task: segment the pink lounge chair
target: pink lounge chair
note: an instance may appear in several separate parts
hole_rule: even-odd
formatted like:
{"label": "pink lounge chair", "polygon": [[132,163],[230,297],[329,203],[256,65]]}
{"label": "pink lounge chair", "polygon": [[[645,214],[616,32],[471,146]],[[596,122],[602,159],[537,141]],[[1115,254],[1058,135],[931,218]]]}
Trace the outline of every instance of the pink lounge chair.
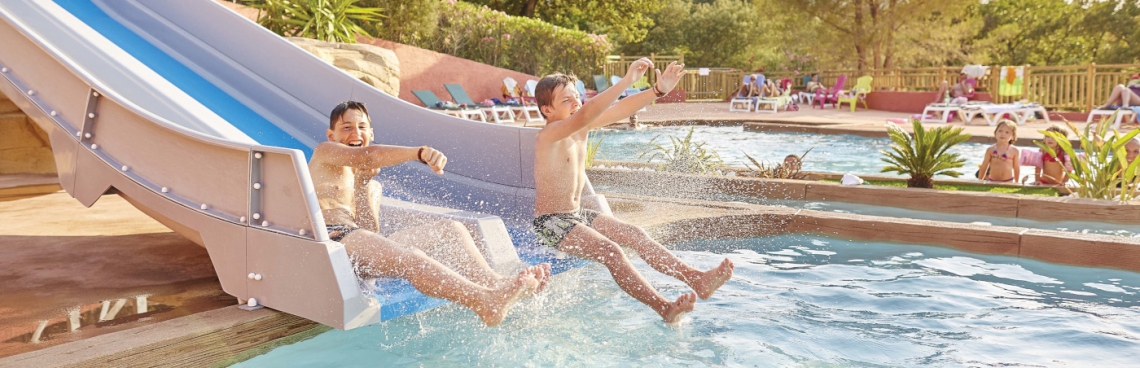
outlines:
{"label": "pink lounge chair", "polygon": [[833,107],[837,107],[838,97],[839,92],[843,90],[844,88],[847,77],[846,75],[842,75],[837,78],[835,85],[825,90],[818,90],[812,104],[818,104],[820,109],[823,109],[825,103],[831,103]]}

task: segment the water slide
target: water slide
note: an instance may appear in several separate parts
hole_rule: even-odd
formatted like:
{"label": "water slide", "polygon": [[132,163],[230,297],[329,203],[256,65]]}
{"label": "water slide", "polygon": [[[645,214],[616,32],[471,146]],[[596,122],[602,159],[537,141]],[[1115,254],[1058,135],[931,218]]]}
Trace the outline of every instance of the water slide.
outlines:
{"label": "water slide", "polygon": [[[225,293],[344,330],[371,324],[443,304],[420,294],[401,280],[358,280],[343,246],[328,239],[306,164],[314,146],[325,139],[328,111],[343,100],[360,100],[369,106],[378,144],[434,146],[450,156],[446,174],[440,177],[418,163],[386,168],[377,178],[385,187],[382,234],[443,218],[459,221],[470,230],[488,262],[501,272],[541,260],[554,260],[559,270],[575,265],[535,246],[527,224],[533,213],[533,143],[536,130],[462,120],[415,106],[379,91],[311,55],[212,0],[0,0],[0,91],[11,98],[49,136],[62,188],[87,207],[106,194],[118,194],[146,214],[207,249]],[[586,206],[608,212],[608,204],[588,187],[582,198]]]}

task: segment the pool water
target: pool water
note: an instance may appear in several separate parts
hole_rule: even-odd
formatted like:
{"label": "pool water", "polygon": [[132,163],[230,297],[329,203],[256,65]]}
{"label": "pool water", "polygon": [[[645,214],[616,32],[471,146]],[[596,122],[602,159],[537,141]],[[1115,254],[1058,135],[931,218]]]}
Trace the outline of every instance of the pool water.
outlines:
{"label": "pool water", "polygon": [[[712,299],[698,302],[697,309],[676,327],[665,326],[653,312],[622,292],[599,264],[581,267],[555,277],[548,291],[518,304],[501,327],[483,328],[472,312],[453,304],[352,331],[329,331],[311,339],[272,350],[238,366],[566,366],[826,366],[877,365],[910,366],[1014,365],[1125,366],[1140,360],[1140,274],[1116,270],[1073,267],[1002,256],[984,256],[945,248],[885,243],[861,243],[803,235],[691,242],[673,245],[680,257],[704,269],[729,256],[737,265],[736,274]],[[687,290],[682,283],[655,272],[639,260],[636,265],[665,296],[672,298]]]}
{"label": "pool water", "polygon": [[[892,175],[899,175],[894,173],[880,173],[884,165],[880,151],[889,151],[892,143],[888,138],[871,138],[852,135],[758,132],[744,131],[742,126],[713,127],[709,126],[695,126],[692,140],[706,143],[705,147],[718,153],[726,165],[743,167],[749,162],[745,154],[767,164],[781,163],[788,154],[802,155],[806,150],[811,149],[804,160],[803,170],[815,172]],[[684,138],[691,127],[674,126],[637,130],[608,130],[601,132],[604,137],[599,150],[598,159],[628,161],[645,161],[649,156],[639,158],[649,141],[660,135],[655,142],[670,148],[669,136]],[[965,142],[951,148],[947,152],[960,154],[966,161],[964,167],[957,169],[964,175],[959,178],[972,178],[982,161],[984,152],[992,143],[979,143]],[[1022,167],[1022,175],[1033,174],[1033,166]],[[1024,149],[1038,150],[1039,148],[1018,147]]]}

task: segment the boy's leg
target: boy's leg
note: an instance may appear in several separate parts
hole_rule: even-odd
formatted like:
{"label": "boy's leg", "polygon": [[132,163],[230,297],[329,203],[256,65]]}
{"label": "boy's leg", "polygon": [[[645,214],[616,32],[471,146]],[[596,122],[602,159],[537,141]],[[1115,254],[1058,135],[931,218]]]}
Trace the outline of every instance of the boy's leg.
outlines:
{"label": "boy's leg", "polygon": [[[479,251],[466,227],[455,221],[442,220],[410,228],[392,234],[387,238],[397,243],[414,247],[420,249],[429,257],[439,262],[463,276],[480,285],[487,287],[495,287],[508,279],[493,270]],[[547,262],[526,269],[540,282],[539,290],[543,289],[550,276],[550,266]]]}
{"label": "boy's leg", "polygon": [[649,265],[658,271],[681,280],[693,288],[701,299],[707,299],[733,275],[734,264],[726,258],[716,267],[707,271],[701,271],[688,265],[659,243],[655,241],[642,229],[609,215],[602,214],[597,216],[591,224],[593,228],[606,237],[621,245],[628,247],[638,252]]}
{"label": "boy's leg", "polygon": [[509,283],[505,283],[495,288],[488,288],[474,283],[429,257],[421,250],[402,245],[366,230],[355,230],[343,239],[346,250],[361,274],[374,277],[396,277],[408,280],[416,289],[429,296],[454,301],[471,309],[490,327],[502,322],[512,305],[538,284],[531,274],[524,271],[513,277]]}
{"label": "boy's leg", "polygon": [[576,257],[592,260],[601,263],[608,268],[615,281],[621,289],[634,298],[649,306],[660,315],[667,322],[676,322],[681,315],[692,310],[696,300],[696,294],[690,293],[681,295],[676,301],[671,302],[658,293],[636,269],[624,253],[620,246],[596,231],[582,224],[578,224],[566,235],[558,245],[558,249]]}

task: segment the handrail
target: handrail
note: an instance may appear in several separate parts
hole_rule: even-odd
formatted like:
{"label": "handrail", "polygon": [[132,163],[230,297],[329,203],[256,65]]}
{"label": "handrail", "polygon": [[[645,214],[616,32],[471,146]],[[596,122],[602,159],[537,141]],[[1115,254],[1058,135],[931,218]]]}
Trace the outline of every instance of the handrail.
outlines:
{"label": "handrail", "polygon": [[[89,110],[81,129],[75,129],[48,107],[36,102],[37,107],[59,127],[81,143],[92,138],[89,127],[102,115],[93,113],[91,103],[101,98],[107,98],[130,113],[150,122],[161,129],[196,142],[220,148],[244,152],[251,157],[261,152],[287,156],[300,181],[301,197],[307,211],[309,230],[294,231],[276,226],[260,226],[250,218],[241,215],[231,216],[214,210],[206,202],[198,205],[171,193],[164,187],[138,175],[126,174],[130,167],[126,165],[120,165],[117,160],[104,152],[98,152],[100,147],[93,143],[83,145],[112,167],[120,167],[127,177],[157,194],[182,205],[216,218],[293,236],[320,241],[328,240],[311,181],[307,176],[308,168],[302,153],[298,150],[249,144],[211,136],[183,127],[139,107],[113,89],[106,86],[84,70],[76,67],[76,63],[8,11],[6,7],[0,7],[0,17],[49,56],[60,61],[61,65],[90,87]],[[3,77],[17,87],[21,84],[15,75],[18,71],[4,67]],[[247,186],[247,198],[261,195],[260,190]],[[35,8],[40,12],[62,11],[62,9]],[[116,48],[99,47],[104,52],[115,53]],[[71,30],[77,25],[66,24],[62,27]],[[73,36],[82,37],[84,33],[72,31]],[[66,14],[52,14],[56,20]],[[247,164],[249,170],[253,170],[253,164]],[[123,57],[131,57],[123,53]]]}

